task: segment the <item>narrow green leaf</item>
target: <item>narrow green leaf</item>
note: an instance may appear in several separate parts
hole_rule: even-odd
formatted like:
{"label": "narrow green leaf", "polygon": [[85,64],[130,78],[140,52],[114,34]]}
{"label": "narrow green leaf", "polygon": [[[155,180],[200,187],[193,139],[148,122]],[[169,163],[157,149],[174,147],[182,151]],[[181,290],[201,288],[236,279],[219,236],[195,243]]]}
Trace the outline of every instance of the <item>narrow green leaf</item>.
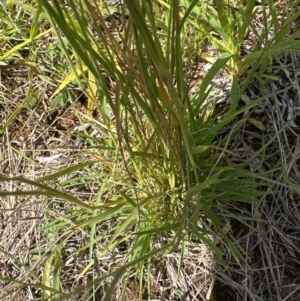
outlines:
{"label": "narrow green leaf", "polygon": [[200,107],[203,103],[205,99],[204,97],[206,96],[206,91],[213,80],[217,74],[224,66],[227,62],[232,56],[231,54],[224,54],[220,57],[216,61],[209,70],[203,79],[200,86],[199,94],[198,105],[195,109],[195,114],[193,115],[197,116],[199,113]]}

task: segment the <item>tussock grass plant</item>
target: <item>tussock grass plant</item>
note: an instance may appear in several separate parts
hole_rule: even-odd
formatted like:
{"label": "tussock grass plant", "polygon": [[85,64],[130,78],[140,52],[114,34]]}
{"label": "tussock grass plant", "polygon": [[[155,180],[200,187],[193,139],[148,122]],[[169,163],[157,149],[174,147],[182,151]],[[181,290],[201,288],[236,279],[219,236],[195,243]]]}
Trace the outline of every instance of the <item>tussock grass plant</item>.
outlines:
{"label": "tussock grass plant", "polygon": [[[274,57],[288,48],[299,50],[299,42],[293,38],[287,44],[285,40],[289,26],[296,17],[290,14],[282,24],[278,24],[275,6],[270,4],[270,19],[262,8],[263,33],[259,33],[253,23],[259,9],[253,1],[226,3],[222,1],[207,2],[175,0],[169,2],[144,0],[138,1],[124,0],[123,4],[117,7],[108,1],[78,0],[74,1],[40,0],[36,9],[31,2],[8,1],[7,11],[1,10],[8,23],[13,3],[34,16],[29,37],[0,56],[3,64],[22,48],[52,32],[57,36],[60,56],[66,64],[66,70],[60,70],[61,80],[50,97],[52,107],[66,104],[66,97],[75,103],[73,93],[63,94],[70,84],[75,84],[87,97],[87,113],[76,112],[83,130],[75,135],[86,141],[86,146],[76,157],[89,156],[89,161],[72,165],[32,180],[16,177],[9,180],[27,185],[33,189],[0,192],[0,196],[42,196],[42,202],[56,201],[43,218],[43,229],[49,243],[43,248],[33,248],[30,253],[43,268],[43,277],[39,283],[36,272],[30,272],[33,283],[9,278],[1,278],[2,281],[15,283],[19,288],[28,285],[40,289],[42,300],[80,299],[91,300],[101,291],[101,300],[111,300],[118,286],[120,299],[125,297],[127,284],[133,276],[139,280],[138,299],[151,295],[151,273],[162,258],[176,248],[182,252],[178,264],[178,272],[182,265],[187,244],[196,240],[204,242],[219,261],[224,264],[224,249],[238,262],[247,262],[248,255],[240,244],[228,230],[228,219],[234,219],[254,231],[254,227],[238,215],[228,204],[241,202],[250,205],[266,197],[266,181],[275,170],[263,171],[260,165],[253,167],[252,162],[267,152],[268,143],[248,158],[238,163],[237,147],[231,147],[231,141],[248,121],[263,131],[262,123],[248,116],[258,104],[281,92],[275,92],[240,106],[241,99],[252,79],[262,79],[265,70]],[[67,293],[61,277],[66,258],[66,245],[70,239],[82,241],[81,249],[69,252],[75,255],[88,254],[74,285]],[[220,113],[217,108],[217,97],[212,97],[213,81],[221,73],[231,82],[231,104]],[[209,71],[201,78],[199,87],[194,95],[190,94],[187,67],[194,64],[198,56],[211,64]],[[93,196],[88,200],[70,195],[70,189],[81,189],[84,185],[93,187]],[[27,102],[27,97],[0,128],[0,135],[5,132]],[[259,43],[245,55],[241,54],[249,30]],[[89,121],[101,136],[93,138],[84,125]],[[126,249],[125,255],[115,261],[112,254],[120,246]],[[211,56],[200,48],[207,47],[208,41],[219,55]],[[100,268],[104,257],[110,264],[105,274]],[[44,21],[49,25],[49,29],[40,34],[39,27]],[[82,285],[79,279],[91,274],[93,279]],[[62,203],[64,211],[54,218],[56,213]],[[269,31],[274,31],[274,37],[268,38]],[[109,225],[104,231],[99,230],[104,224]],[[4,183],[8,179],[1,176],[0,181]],[[96,119],[93,114],[96,110],[99,114]],[[269,141],[275,140],[280,132]]]}

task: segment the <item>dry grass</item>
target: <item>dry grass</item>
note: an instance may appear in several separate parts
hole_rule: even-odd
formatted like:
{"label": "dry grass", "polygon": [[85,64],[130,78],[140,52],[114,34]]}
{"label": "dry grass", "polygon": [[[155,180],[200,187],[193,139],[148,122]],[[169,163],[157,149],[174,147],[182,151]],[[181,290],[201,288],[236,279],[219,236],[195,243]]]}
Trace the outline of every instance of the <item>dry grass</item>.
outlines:
{"label": "dry grass", "polygon": [[[58,246],[62,246],[62,272],[60,277],[62,289],[65,293],[71,292],[78,287],[86,284],[88,280],[98,278],[98,272],[103,274],[122,264],[131,245],[130,241],[119,244],[99,260],[97,267],[81,275],[89,263],[89,253],[88,249],[89,233],[78,230],[65,237],[65,233],[84,217],[77,216],[75,207],[61,202],[54,198],[22,196],[1,197],[0,210],[1,224],[0,247],[1,277],[13,279],[8,282],[1,281],[0,300],[41,300],[41,290],[37,284],[43,277],[44,266],[51,250]],[[55,87],[49,89],[49,85],[36,76],[33,79],[34,89],[39,95],[38,103],[32,108],[23,109],[6,131],[0,138],[0,151],[1,175],[8,177],[22,176],[34,180],[82,161],[90,159],[89,155],[83,155],[85,144],[83,140],[80,149],[71,148],[67,142],[60,148],[47,142],[52,137],[65,141],[71,141],[70,131],[80,125],[75,112],[86,110],[80,102],[59,109],[54,115],[49,105],[49,98]],[[147,293],[146,286],[143,290],[143,299],[160,300],[170,300],[179,297],[175,289],[187,293],[197,299],[211,296],[213,275],[212,271],[213,257],[202,242],[190,242],[187,247],[186,254],[177,279],[181,251],[180,248],[164,258],[157,258],[159,265],[150,271],[151,285],[151,294]],[[15,71],[15,66],[2,69],[2,121],[6,120],[22,101],[29,81],[28,68],[18,69],[19,78],[15,73],[13,78],[6,75]],[[98,225],[96,231],[97,242],[94,249],[94,254],[101,254],[112,236],[109,230],[119,224],[120,219]],[[98,180],[91,181],[67,189],[73,196],[77,196],[82,200],[91,200],[95,198],[99,188]],[[127,283],[125,300],[138,300],[140,292],[137,280],[131,276]],[[15,182],[1,182],[0,191],[24,191],[32,189],[29,185]],[[55,221],[53,228],[60,222],[65,222],[64,231],[57,231],[58,236],[50,238],[48,234],[48,225]],[[62,153],[68,159],[60,161],[52,160],[45,162],[38,159],[53,157],[53,151]],[[100,286],[95,293],[99,301],[105,292],[105,287]],[[90,169],[82,169],[77,175],[73,173],[71,177],[90,175]],[[87,290],[77,296],[78,300],[85,300],[92,290]],[[119,300],[123,288],[121,284],[115,293],[115,300]],[[61,182],[68,181],[68,176],[59,178]],[[156,248],[161,245],[161,237],[157,239]],[[147,273],[145,273],[145,283],[147,278]],[[14,99],[10,103],[7,99]],[[76,155],[80,151],[80,156]]]}
{"label": "dry grass", "polygon": [[[75,289],[98,277],[98,273],[104,274],[123,263],[131,246],[130,240],[119,244],[98,260],[98,266],[82,274],[89,262],[89,233],[82,231],[69,232],[85,216],[77,216],[75,207],[61,202],[55,198],[20,196],[1,197],[0,209],[1,215],[0,249],[1,277],[13,279],[7,282],[1,281],[0,300],[42,300],[41,290],[38,284],[43,277],[45,263],[49,256],[49,252],[59,246],[62,246],[62,256],[61,289],[66,293],[71,292]],[[55,88],[40,78],[38,73],[32,77],[32,89],[38,96],[38,101],[33,107],[22,110],[0,138],[0,152],[1,176],[10,177],[20,176],[35,180],[76,163],[89,160],[91,156],[85,153],[85,141],[81,141],[80,148],[70,147],[70,141],[83,138],[72,138],[70,133],[81,124],[75,112],[85,112],[85,100],[55,110],[51,109],[49,99]],[[151,282],[151,293],[147,292],[146,286],[142,288],[143,299],[160,300],[172,300],[180,297],[180,291],[198,300],[205,300],[211,296],[214,281],[213,270],[214,260],[211,253],[203,243],[194,241],[188,244],[183,262],[177,280],[181,249],[175,250],[164,258],[157,258],[158,266],[144,275],[145,284],[149,275]],[[30,79],[28,67],[20,65],[1,68],[1,85],[2,121],[6,120],[24,99]],[[88,201],[96,198],[99,187],[98,178],[66,189],[68,193]],[[97,240],[93,254],[101,254],[112,236],[109,230],[119,224],[120,219],[97,226],[96,233]],[[140,292],[138,281],[133,277],[129,277],[124,300],[139,300]],[[24,191],[32,189],[29,185],[15,182],[1,182],[0,191]],[[60,222],[65,224],[64,231],[58,230],[55,237],[48,237],[49,225],[57,226]],[[94,292],[99,301],[107,288],[100,286]],[[82,169],[70,177],[90,175],[91,169]],[[58,160],[41,161],[41,157],[48,158],[59,152],[63,154]],[[77,300],[84,300],[92,293],[90,289],[77,295]],[[114,295],[115,300],[119,300],[123,288],[120,284]],[[160,247],[168,238],[157,237],[156,247]],[[58,179],[62,183],[68,180],[68,175]],[[62,142],[66,142],[61,146],[50,142]],[[99,173],[102,169],[95,166]],[[54,137],[59,140],[50,140]],[[94,130],[89,128],[90,133]]]}
{"label": "dry grass", "polygon": [[[293,189],[290,180],[298,190],[299,183],[299,116],[294,119],[295,124],[287,124],[287,109],[283,110],[289,99],[294,100],[293,106],[297,115],[299,107],[298,56],[287,53],[276,61],[267,69],[285,83],[279,85],[277,81],[269,81],[266,92],[262,93],[259,83],[253,79],[247,91],[248,98],[266,97],[262,107],[253,112],[251,117],[265,125],[265,131],[259,130],[254,124],[248,123],[229,144],[229,148],[240,154],[239,161],[252,159],[250,168],[260,173],[274,169],[272,177],[273,185],[262,188],[274,192],[253,205],[231,202],[220,204],[238,215],[249,227],[221,213],[229,235],[243,246],[247,254],[247,263],[237,261],[220,241],[215,241],[224,251],[224,259],[226,266],[216,261],[203,243],[190,240],[187,246],[182,265],[180,267],[180,248],[162,258],[158,258],[158,264],[150,271],[145,270],[144,276],[145,284],[148,276],[151,280],[151,294],[147,293],[146,284],[142,289],[142,299],[159,300],[169,300],[180,299],[180,294],[176,294],[176,289],[186,294],[188,300],[208,300],[212,297],[216,300],[276,300],[287,301],[300,299],[299,285],[300,261],[300,224],[299,191]],[[73,226],[84,219],[85,215],[77,216],[74,206],[63,204],[58,199],[49,199],[45,202],[45,197],[11,196],[1,198],[0,209],[0,264],[2,277],[24,281],[24,286],[12,281],[8,283],[1,282],[0,299],[5,300],[41,300],[41,290],[25,283],[36,283],[42,278],[44,265],[48,254],[45,250],[52,250],[55,245],[62,246],[62,267],[61,282],[62,290],[67,293],[103,273],[111,271],[115,266],[122,264],[131,246],[131,241],[122,242],[100,259],[96,265],[86,273],[81,274],[89,263],[88,232],[78,231],[70,232]],[[81,141],[80,147],[70,147],[70,143],[58,146],[54,143],[50,149],[49,138],[53,137],[65,141],[71,142],[70,132],[79,124],[75,111],[85,112],[84,101],[69,105],[54,113],[50,109],[49,99],[55,87],[51,87],[36,73],[32,80],[33,89],[39,96],[39,103],[33,108],[23,110],[0,138],[0,175],[8,177],[23,176],[33,180],[53,172],[54,165],[39,163],[37,157],[51,155],[50,151],[61,149],[68,159],[55,162],[55,169],[66,167],[78,162],[90,159],[90,155],[74,156],[79,152],[84,152],[85,143]],[[14,65],[1,68],[1,120],[7,119],[22,100],[31,80],[28,76],[29,67],[23,66],[20,62]],[[65,188],[67,192],[86,200],[93,200],[96,196],[100,185],[96,179],[87,183]],[[95,255],[101,253],[112,235],[109,231],[121,221],[113,220],[97,226],[96,233]],[[124,300],[139,300],[139,285],[134,277],[129,276]],[[57,232],[59,236],[49,238],[44,227],[54,221],[65,222],[66,227]],[[30,189],[24,184],[18,184],[11,182],[1,182],[0,191],[16,191]],[[102,286],[96,290],[96,300],[101,300],[107,288]],[[286,93],[270,96],[274,89],[284,88],[289,87]],[[73,176],[82,177],[90,173],[90,169],[83,169]],[[158,237],[155,245],[159,247],[169,237]],[[88,291],[77,296],[77,300],[87,300]],[[199,65],[190,67],[203,70],[207,62],[201,61]],[[119,300],[122,288],[121,284],[115,293],[115,300]],[[262,143],[269,144],[264,151],[257,155],[257,151],[263,147]],[[222,85],[225,95],[228,82],[227,78]],[[101,172],[103,167],[93,167]],[[64,229],[71,235],[64,236]],[[61,178],[62,183],[68,178]],[[219,108],[228,105],[223,103]]]}
{"label": "dry grass", "polygon": [[[269,74],[275,74],[281,81],[269,81],[265,93],[260,89],[257,81],[253,80],[248,89],[247,93],[248,97],[266,97],[262,107],[258,107],[252,114],[255,119],[261,121],[266,127],[263,132],[252,124],[247,124],[240,131],[230,146],[241,155],[239,161],[248,160],[253,156],[251,168],[261,173],[274,169],[272,176],[273,184],[263,189],[274,192],[270,195],[261,198],[260,202],[251,206],[233,203],[226,205],[228,209],[237,214],[244,221],[248,223],[250,227],[246,227],[240,222],[230,222],[230,233],[245,249],[248,257],[247,264],[239,262],[229,256],[225,259],[231,274],[224,273],[221,265],[217,270],[222,284],[235,290],[242,300],[299,300],[298,284],[300,267],[299,258],[299,192],[298,188],[299,182],[299,140],[298,136],[299,130],[298,104],[299,98],[298,80],[296,74],[299,67],[297,62],[299,54],[292,54],[288,52],[276,60],[268,69]],[[295,110],[289,124],[286,122],[289,112],[293,107]],[[287,91],[270,97],[271,93],[281,90],[287,87]],[[264,151],[257,155],[257,151],[263,147],[262,140],[267,146]]]}
{"label": "dry grass", "polygon": [[[237,214],[241,220],[249,224],[249,228],[240,222],[231,220],[229,215],[222,216],[230,223],[229,230],[230,235],[242,245],[247,255],[247,263],[235,260],[224,248],[226,267],[217,264],[215,271],[217,275],[216,300],[233,300],[235,293],[239,296],[238,300],[299,300],[299,275],[300,269],[299,254],[300,250],[299,237],[299,150],[299,129],[300,121],[298,112],[299,108],[299,80],[297,76],[299,68],[299,53],[293,53],[288,51],[278,57],[267,67],[266,74],[269,78],[263,87],[258,80],[253,79],[248,87],[245,99],[255,99],[262,98],[261,105],[253,111],[251,117],[265,126],[263,131],[255,124],[251,123],[245,124],[244,128],[240,129],[234,140],[230,144],[230,148],[240,155],[239,162],[250,159],[251,163],[250,168],[260,173],[272,170],[272,179],[273,183],[263,189],[274,192],[263,198],[259,202],[250,206],[234,203],[225,204],[227,209]],[[284,8],[280,17],[284,20],[287,7],[277,5]],[[290,31],[295,32],[299,27],[295,22]],[[258,31],[260,26],[259,19],[257,19]],[[272,38],[272,31],[268,37]],[[263,152],[257,152],[263,148]],[[287,89],[280,93],[278,91]]]}

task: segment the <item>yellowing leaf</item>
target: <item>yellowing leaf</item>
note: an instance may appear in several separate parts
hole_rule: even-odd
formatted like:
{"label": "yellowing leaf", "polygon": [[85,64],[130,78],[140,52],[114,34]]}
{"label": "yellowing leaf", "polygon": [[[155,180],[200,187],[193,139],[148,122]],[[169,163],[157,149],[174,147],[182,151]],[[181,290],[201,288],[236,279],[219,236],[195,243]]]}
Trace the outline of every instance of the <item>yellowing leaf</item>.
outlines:
{"label": "yellowing leaf", "polygon": [[76,70],[77,75],[75,73],[76,72],[71,72],[61,83],[59,86],[52,95],[50,99],[50,100],[54,98],[54,96],[58,94],[61,91],[69,84],[75,79],[76,79],[78,74],[80,77],[83,71],[84,73],[87,69],[87,67],[83,65],[82,68],[76,68]]}
{"label": "yellowing leaf", "polygon": [[209,145],[199,145],[195,147],[192,151],[193,154],[202,153],[209,149],[210,148],[212,147]]}
{"label": "yellowing leaf", "polygon": [[252,124],[259,129],[263,131],[265,131],[265,127],[263,123],[260,121],[253,118],[248,118],[247,121],[248,122]]}
{"label": "yellowing leaf", "polygon": [[216,59],[216,58],[213,57],[204,52],[200,54],[201,58],[212,64],[215,63]]}
{"label": "yellowing leaf", "polygon": [[93,76],[92,72],[89,72],[88,74],[88,78],[89,84],[88,82],[89,90],[88,97],[87,114],[90,118],[92,115],[92,109],[95,102],[95,97],[97,89],[97,85],[96,84],[94,74]]}

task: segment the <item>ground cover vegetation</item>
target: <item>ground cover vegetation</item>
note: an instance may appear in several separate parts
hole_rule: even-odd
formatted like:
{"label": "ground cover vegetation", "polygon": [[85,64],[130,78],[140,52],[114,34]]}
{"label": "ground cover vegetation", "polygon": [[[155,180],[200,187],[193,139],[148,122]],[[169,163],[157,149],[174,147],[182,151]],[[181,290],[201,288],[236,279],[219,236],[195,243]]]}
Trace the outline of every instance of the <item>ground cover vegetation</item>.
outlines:
{"label": "ground cover vegetation", "polygon": [[299,92],[299,1],[193,1],[189,0],[155,1],[38,0],[9,0],[0,2],[0,69],[0,230],[0,300],[299,300],[298,275],[300,270],[299,219]]}

